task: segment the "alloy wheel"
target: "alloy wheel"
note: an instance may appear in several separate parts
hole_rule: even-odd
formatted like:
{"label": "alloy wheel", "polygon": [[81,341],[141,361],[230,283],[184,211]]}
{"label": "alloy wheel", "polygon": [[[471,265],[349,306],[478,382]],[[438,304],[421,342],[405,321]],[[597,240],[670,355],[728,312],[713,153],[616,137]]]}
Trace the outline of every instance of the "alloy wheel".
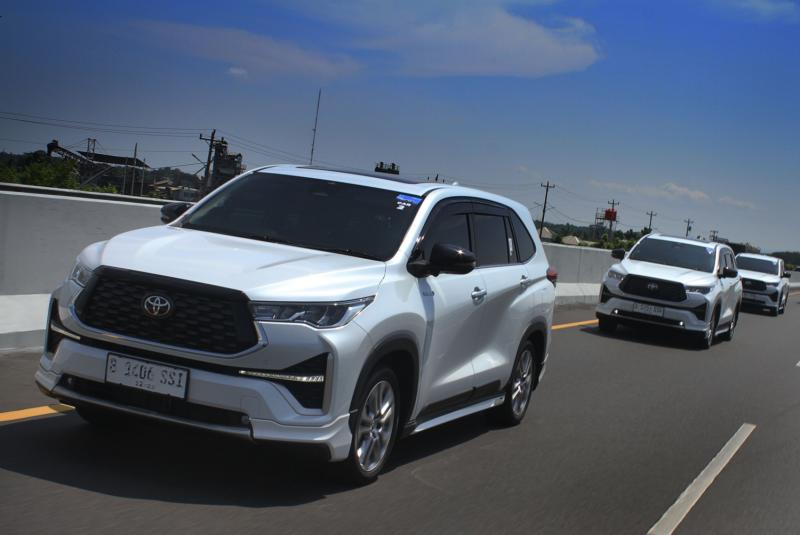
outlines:
{"label": "alloy wheel", "polygon": [[533,353],[527,348],[520,356],[515,372],[511,390],[511,409],[518,418],[525,412],[530,396],[533,379],[533,371],[534,367],[533,360]]}
{"label": "alloy wheel", "polygon": [[395,395],[391,384],[385,380],[381,380],[373,386],[366,399],[361,411],[357,426],[356,443],[356,454],[359,465],[364,472],[371,472],[381,465],[391,442],[395,421]]}

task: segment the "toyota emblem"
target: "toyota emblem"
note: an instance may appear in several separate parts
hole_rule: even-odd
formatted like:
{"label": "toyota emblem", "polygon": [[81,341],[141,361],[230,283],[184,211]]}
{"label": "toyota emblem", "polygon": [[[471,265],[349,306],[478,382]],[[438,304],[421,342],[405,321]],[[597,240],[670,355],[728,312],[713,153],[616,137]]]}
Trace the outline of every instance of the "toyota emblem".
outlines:
{"label": "toyota emblem", "polygon": [[153,294],[145,297],[142,303],[142,307],[146,315],[155,318],[162,318],[168,316],[172,311],[173,306],[170,299],[162,295]]}
{"label": "toyota emblem", "polygon": [[652,282],[647,284],[647,289],[651,292],[656,292],[659,288],[658,284],[653,282]]}

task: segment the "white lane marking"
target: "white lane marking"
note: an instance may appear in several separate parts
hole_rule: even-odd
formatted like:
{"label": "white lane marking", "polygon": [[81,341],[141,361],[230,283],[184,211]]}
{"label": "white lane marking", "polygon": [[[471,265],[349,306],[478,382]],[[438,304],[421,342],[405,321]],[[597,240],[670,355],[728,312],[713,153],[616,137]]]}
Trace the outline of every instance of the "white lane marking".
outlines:
{"label": "white lane marking", "polygon": [[669,535],[674,531],[712,483],[730,461],[752,432],[757,426],[745,422],[706,467],[678,498],[674,504],[668,509],[657,523],[648,531],[648,535]]}

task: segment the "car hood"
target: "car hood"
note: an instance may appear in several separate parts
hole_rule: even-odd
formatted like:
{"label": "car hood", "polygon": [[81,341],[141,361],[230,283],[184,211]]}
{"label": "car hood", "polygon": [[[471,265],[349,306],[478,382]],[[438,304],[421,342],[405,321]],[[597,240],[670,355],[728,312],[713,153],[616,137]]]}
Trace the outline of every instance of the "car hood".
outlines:
{"label": "car hood", "polygon": [[383,262],[302,248],[170,226],[161,226],[141,229],[121,234],[104,243],[88,247],[82,260],[91,267],[102,265],[138,271],[240,290],[253,300],[280,301],[332,301],[353,299],[374,295],[384,276],[386,268]]}
{"label": "car hood", "polygon": [[671,281],[678,282],[685,285],[710,285],[716,282],[717,278],[715,274],[677,267],[634,260],[626,258],[615,268],[625,273],[639,276]]}
{"label": "car hood", "polygon": [[780,282],[781,278],[777,275],[773,275],[760,272],[738,269],[739,273],[742,278],[744,278],[761,281],[768,283],[776,284]]}

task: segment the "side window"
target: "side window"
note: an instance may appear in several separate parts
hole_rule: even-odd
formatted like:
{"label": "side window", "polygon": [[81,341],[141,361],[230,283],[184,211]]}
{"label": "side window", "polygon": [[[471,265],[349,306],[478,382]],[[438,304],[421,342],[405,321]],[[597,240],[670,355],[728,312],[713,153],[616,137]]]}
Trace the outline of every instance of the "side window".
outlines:
{"label": "side window", "polygon": [[511,211],[512,217],[511,219],[517,246],[519,262],[526,262],[536,253],[535,245],[533,240],[524,224],[515,212]]}
{"label": "side window", "polygon": [[436,214],[425,232],[422,247],[423,258],[429,259],[432,248],[437,243],[456,245],[468,250],[472,250],[470,238],[468,215],[471,206],[467,203],[457,203],[446,207]]}
{"label": "side window", "polygon": [[475,252],[478,267],[485,266],[509,264],[509,254],[508,237],[506,231],[506,227],[505,218],[499,215],[493,215],[477,213],[473,215],[473,225],[475,236]]}

